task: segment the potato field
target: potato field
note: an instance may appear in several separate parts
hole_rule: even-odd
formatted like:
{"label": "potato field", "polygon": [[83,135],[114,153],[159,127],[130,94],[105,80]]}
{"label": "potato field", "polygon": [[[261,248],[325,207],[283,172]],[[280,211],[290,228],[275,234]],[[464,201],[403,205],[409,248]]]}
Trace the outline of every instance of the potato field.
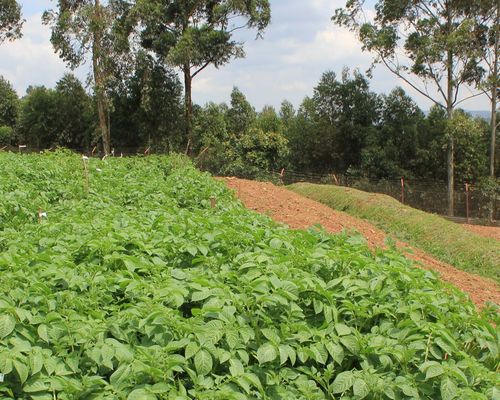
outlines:
{"label": "potato field", "polygon": [[436,275],[416,268],[395,250],[370,250],[361,236],[329,235],[319,227],[308,231],[293,231],[243,207],[225,185],[198,171],[182,156],[158,156],[131,158],[85,159],[69,152],[27,155],[0,152],[0,398],[44,400],[264,399],[273,400],[367,399],[500,400],[499,350],[500,318],[494,306],[479,311],[459,290],[440,282]]}

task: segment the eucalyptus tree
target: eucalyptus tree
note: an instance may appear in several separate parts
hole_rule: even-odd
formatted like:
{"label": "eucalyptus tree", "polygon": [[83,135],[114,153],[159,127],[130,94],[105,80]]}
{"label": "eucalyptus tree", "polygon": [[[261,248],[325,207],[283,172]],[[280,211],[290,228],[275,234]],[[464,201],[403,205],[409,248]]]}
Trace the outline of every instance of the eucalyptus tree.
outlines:
{"label": "eucalyptus tree", "polygon": [[478,47],[482,49],[482,65],[485,69],[485,78],[480,82],[479,87],[487,96],[491,105],[491,123],[490,146],[489,173],[491,178],[495,178],[495,164],[496,140],[499,124],[497,116],[500,92],[500,0],[480,0],[473,3],[478,11],[476,14],[477,28],[478,33],[476,37]]}
{"label": "eucalyptus tree", "polygon": [[24,22],[21,15],[21,7],[16,0],[0,0],[0,44],[6,40],[15,40],[21,36],[21,29]]}
{"label": "eucalyptus tree", "polygon": [[211,65],[218,68],[228,63],[235,58],[241,58],[245,56],[243,43],[238,41],[234,37],[234,33],[238,30],[246,28],[252,28],[257,30],[257,37],[261,37],[265,29],[271,21],[270,0],[136,0],[133,5],[130,14],[133,18],[141,44],[147,49],[153,51],[165,62],[180,69],[184,77],[185,100],[186,139],[189,147],[192,141],[192,83],[194,78]]}
{"label": "eucalyptus tree", "polygon": [[98,113],[99,125],[105,154],[109,154],[111,149],[110,136],[109,111],[110,105],[106,89],[115,75],[118,63],[117,51],[119,42],[117,34],[117,26],[116,19],[119,14],[118,2],[112,0],[103,2],[99,0],[58,0],[57,8],[46,11],[43,16],[44,23],[51,26],[52,30],[51,41],[55,50],[72,70],[84,64],[90,57],[92,66],[89,79],[93,84]]}
{"label": "eucalyptus tree", "polygon": [[[375,15],[372,20],[366,16],[365,0],[348,0],[344,8],[337,9],[332,19],[337,24],[348,28],[357,33],[364,49],[371,52],[375,55],[372,67],[380,63],[418,92],[446,111],[447,118],[451,120],[455,106],[468,99],[480,93],[463,94],[463,89],[472,87],[481,79],[483,70],[480,65],[481,48],[473,45],[476,33],[474,19],[476,10],[468,0],[378,0],[375,4]],[[447,152],[448,196],[448,212],[451,216],[454,212],[454,155],[455,139],[451,134],[448,139]]]}

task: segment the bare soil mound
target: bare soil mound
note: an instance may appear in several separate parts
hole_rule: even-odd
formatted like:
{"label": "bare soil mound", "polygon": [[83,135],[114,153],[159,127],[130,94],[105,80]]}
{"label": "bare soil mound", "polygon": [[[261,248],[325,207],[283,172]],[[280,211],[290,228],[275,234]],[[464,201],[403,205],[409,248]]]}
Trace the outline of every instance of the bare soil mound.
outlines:
{"label": "bare soil mound", "polygon": [[[371,247],[384,247],[387,234],[376,227],[367,222],[330,208],[318,202],[308,199],[290,191],[267,182],[259,182],[235,178],[223,178],[229,188],[235,190],[238,197],[248,208],[267,215],[277,221],[285,224],[294,229],[306,229],[316,224],[320,224],[329,232],[336,233],[346,230],[356,230],[364,236]],[[405,252],[408,257],[414,260],[424,268],[437,271],[443,280],[452,284],[469,295],[472,300],[476,305],[480,306],[489,301],[500,305],[500,288],[492,281],[457,269],[452,266],[435,259],[427,254],[402,242],[398,241],[397,246]]]}

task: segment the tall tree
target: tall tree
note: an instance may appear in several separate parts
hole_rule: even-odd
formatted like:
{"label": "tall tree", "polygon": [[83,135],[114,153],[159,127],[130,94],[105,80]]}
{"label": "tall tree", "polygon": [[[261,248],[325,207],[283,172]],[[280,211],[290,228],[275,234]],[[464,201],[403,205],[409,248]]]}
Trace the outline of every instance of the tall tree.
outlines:
{"label": "tall tree", "polygon": [[231,94],[231,98],[230,107],[227,111],[227,123],[230,133],[237,136],[240,136],[247,132],[250,127],[254,124],[257,115],[255,110],[251,104],[247,100],[245,95],[236,87],[234,87]]}
{"label": "tall tree", "polygon": [[[452,119],[453,111],[457,105],[476,94],[461,98],[461,90],[464,85],[472,85],[480,79],[482,70],[479,65],[481,49],[471,45],[474,41],[474,11],[469,0],[444,0],[440,1],[418,0],[377,0],[375,5],[376,15],[372,22],[366,20],[363,8],[365,0],[349,0],[344,9],[337,9],[333,18],[334,22],[350,29],[358,34],[364,49],[375,54],[374,65],[380,62],[419,93],[446,110],[448,119]],[[454,212],[454,137],[450,135],[448,143],[448,212],[451,216]],[[429,84],[435,89],[436,93],[430,90]]]}
{"label": "tall tree", "polygon": [[495,169],[496,139],[498,128],[500,124],[498,120],[498,106],[500,94],[500,0],[481,0],[474,3],[479,10],[476,14],[477,30],[478,33],[476,37],[478,47],[483,49],[482,54],[482,64],[485,68],[486,73],[484,80],[480,82],[479,88],[482,89],[489,99],[491,106],[491,123],[490,146],[489,173],[491,178],[495,179]]}
{"label": "tall tree", "polygon": [[39,149],[48,148],[57,144],[58,124],[60,111],[57,102],[57,95],[56,91],[52,89],[48,89],[43,86],[38,86],[34,87],[30,86],[27,90],[26,96],[22,97],[18,124],[16,128],[16,135],[20,143]]}
{"label": "tall tree", "polygon": [[236,41],[233,37],[233,33],[237,30],[245,28],[256,28],[260,37],[270,21],[270,0],[169,0],[136,0],[134,9],[131,13],[139,27],[141,42],[145,48],[155,51],[162,60],[182,70],[184,79],[185,101],[186,137],[189,147],[192,140],[192,80],[210,65],[218,68],[228,63],[231,59],[244,57],[243,43]]}
{"label": "tall tree", "polygon": [[182,100],[182,85],[176,73],[150,55],[139,52],[135,60],[134,73],[122,80],[118,86],[113,89],[111,99],[113,104],[112,117],[115,128],[112,134],[113,143],[119,146],[132,147],[136,148],[154,146],[154,150],[169,151],[180,151],[183,134],[182,117],[183,113]]}
{"label": "tall tree", "polygon": [[17,122],[19,106],[19,99],[17,94],[11,84],[0,75],[0,147],[10,144],[11,140],[12,140],[14,128]]}
{"label": "tall tree", "polygon": [[338,171],[346,172],[348,169],[359,168],[361,161],[361,150],[365,145],[367,137],[378,121],[378,100],[377,95],[369,90],[369,81],[356,70],[352,75],[347,68],[343,70],[341,79],[337,79],[336,74],[330,71],[324,73],[315,89],[313,98],[318,118],[325,130],[325,135],[332,135],[332,152],[338,158],[330,163],[329,168]]}
{"label": "tall tree", "polygon": [[15,40],[21,36],[21,29],[24,21],[22,20],[21,13],[21,8],[16,0],[2,0],[0,3],[0,44],[6,40]]}
{"label": "tall tree", "polygon": [[56,141],[57,145],[68,147],[74,149],[88,149],[91,144],[92,137],[96,127],[95,120],[95,111],[93,106],[91,97],[86,92],[81,82],[74,75],[67,73],[58,81],[55,90],[57,96],[56,101],[58,113],[57,124]]}
{"label": "tall tree", "polygon": [[115,0],[104,3],[99,0],[59,0],[56,10],[45,11],[43,18],[44,23],[50,25],[52,29],[51,42],[61,58],[73,69],[83,64],[90,52],[92,63],[92,70],[90,78],[93,84],[97,105],[99,124],[105,154],[109,154],[111,148],[109,122],[109,111],[110,105],[106,90],[110,80],[114,75],[117,64],[115,20],[118,14]]}
{"label": "tall tree", "polygon": [[19,104],[19,99],[17,94],[10,82],[4,79],[4,77],[0,75],[0,126],[14,127],[16,123],[18,114]]}

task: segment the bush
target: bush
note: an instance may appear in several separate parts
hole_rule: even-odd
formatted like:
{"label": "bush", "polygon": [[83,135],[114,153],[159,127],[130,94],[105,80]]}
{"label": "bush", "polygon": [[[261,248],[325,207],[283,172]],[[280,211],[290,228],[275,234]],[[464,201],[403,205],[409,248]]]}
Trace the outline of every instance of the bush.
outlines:
{"label": "bush", "polygon": [[8,126],[0,126],[0,146],[3,146],[11,144],[11,140],[13,135],[13,128],[12,128]]}

